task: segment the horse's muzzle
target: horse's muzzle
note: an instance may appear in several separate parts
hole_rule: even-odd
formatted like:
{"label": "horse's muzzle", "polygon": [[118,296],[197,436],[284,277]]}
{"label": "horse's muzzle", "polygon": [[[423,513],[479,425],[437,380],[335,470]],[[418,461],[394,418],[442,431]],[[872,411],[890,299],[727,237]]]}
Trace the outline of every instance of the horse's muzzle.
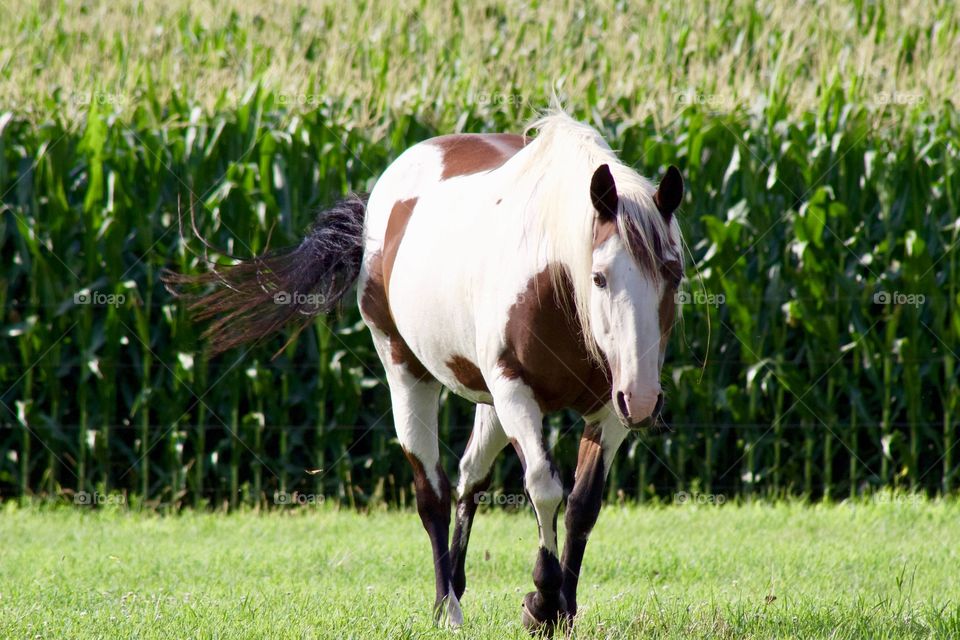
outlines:
{"label": "horse's muzzle", "polygon": [[637,421],[632,420],[630,414],[626,400],[623,392],[617,392],[616,399],[617,411],[622,422],[628,429],[639,431],[648,429],[654,425],[661,412],[664,402],[662,393],[658,394],[656,403],[650,415]]}

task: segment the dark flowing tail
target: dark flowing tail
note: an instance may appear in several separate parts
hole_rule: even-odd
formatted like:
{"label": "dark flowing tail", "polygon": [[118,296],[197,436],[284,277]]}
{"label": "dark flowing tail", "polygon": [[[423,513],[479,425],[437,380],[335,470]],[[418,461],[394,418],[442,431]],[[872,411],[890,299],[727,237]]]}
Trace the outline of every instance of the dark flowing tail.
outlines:
{"label": "dark flowing tail", "polygon": [[[363,254],[366,196],[351,195],[320,214],[299,246],[268,252],[261,256],[243,260],[232,266],[209,265],[209,271],[195,275],[166,272],[160,277],[174,296],[187,299],[192,318],[197,321],[213,320],[203,334],[212,356],[242,344],[261,339],[289,324],[295,325],[295,331],[288,344],[317,316],[332,311],[358,278]],[[184,292],[189,289],[211,285],[216,286],[212,292],[198,295]]]}

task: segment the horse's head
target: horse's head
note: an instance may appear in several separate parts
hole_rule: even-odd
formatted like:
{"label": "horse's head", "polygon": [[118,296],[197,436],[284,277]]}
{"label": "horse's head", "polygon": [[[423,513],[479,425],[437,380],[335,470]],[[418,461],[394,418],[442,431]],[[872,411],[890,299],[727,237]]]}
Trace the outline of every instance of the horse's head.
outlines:
{"label": "horse's head", "polygon": [[617,217],[627,215],[609,167],[605,164],[596,169],[591,182],[591,199],[595,210],[592,264],[593,285],[590,298],[590,322],[596,343],[608,362],[612,378],[612,401],[622,421],[634,429],[652,426],[662,407],[663,397],[660,381],[665,350],[675,317],[675,292],[683,275],[682,254],[671,230],[675,224],[673,214],[683,197],[683,180],[676,167],[670,167],[653,196],[653,203],[659,212],[660,220],[634,220],[632,225]]}

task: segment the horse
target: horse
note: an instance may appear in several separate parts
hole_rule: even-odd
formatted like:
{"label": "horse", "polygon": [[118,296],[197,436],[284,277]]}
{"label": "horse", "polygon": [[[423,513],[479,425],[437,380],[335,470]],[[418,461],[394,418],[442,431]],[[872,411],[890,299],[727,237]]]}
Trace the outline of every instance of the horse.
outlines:
{"label": "horse", "polygon": [[[413,470],[417,510],[432,546],[436,591],[434,619],[454,627],[461,625],[468,541],[481,493],[487,490],[495,457],[510,443],[522,461],[525,490],[536,517],[539,535],[532,590],[522,600],[522,622],[533,633],[572,622],[577,611],[577,586],[588,537],[598,519],[605,480],[614,456],[629,432],[651,428],[662,410],[661,370],[676,311],[675,293],[684,273],[681,232],[675,215],[685,192],[680,170],[671,165],[656,186],[620,161],[595,128],[554,109],[533,123],[523,134],[453,134],[432,138],[410,147],[386,168],[368,197],[351,195],[320,215],[299,245],[193,275],[166,274],[167,285],[217,285],[212,292],[195,295],[190,306],[196,320],[213,320],[204,333],[214,354],[263,337],[291,323],[302,329],[316,316],[333,311],[355,283],[360,311],[385,371],[398,441]],[[437,406],[442,386],[477,404],[474,424],[459,466],[454,532],[450,540],[451,486],[441,463]],[[564,550],[558,550],[557,517],[566,493],[542,433],[545,414],[568,408],[584,418],[572,490],[567,497]]]}

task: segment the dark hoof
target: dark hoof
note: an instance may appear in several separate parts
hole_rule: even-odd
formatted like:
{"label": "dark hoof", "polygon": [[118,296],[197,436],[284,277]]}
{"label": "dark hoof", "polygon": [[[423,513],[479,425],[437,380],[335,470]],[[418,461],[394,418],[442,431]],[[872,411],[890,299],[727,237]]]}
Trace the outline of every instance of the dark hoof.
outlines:
{"label": "dark hoof", "polygon": [[563,612],[560,624],[565,633],[565,638],[570,638],[573,630],[576,613],[575,610],[568,609]]}
{"label": "dark hoof", "polygon": [[522,601],[522,622],[524,626],[531,635],[546,637],[552,637],[556,629],[561,626],[565,626],[567,620],[565,599],[562,593],[557,593],[557,601],[551,604],[546,603],[539,592],[528,592]]}

